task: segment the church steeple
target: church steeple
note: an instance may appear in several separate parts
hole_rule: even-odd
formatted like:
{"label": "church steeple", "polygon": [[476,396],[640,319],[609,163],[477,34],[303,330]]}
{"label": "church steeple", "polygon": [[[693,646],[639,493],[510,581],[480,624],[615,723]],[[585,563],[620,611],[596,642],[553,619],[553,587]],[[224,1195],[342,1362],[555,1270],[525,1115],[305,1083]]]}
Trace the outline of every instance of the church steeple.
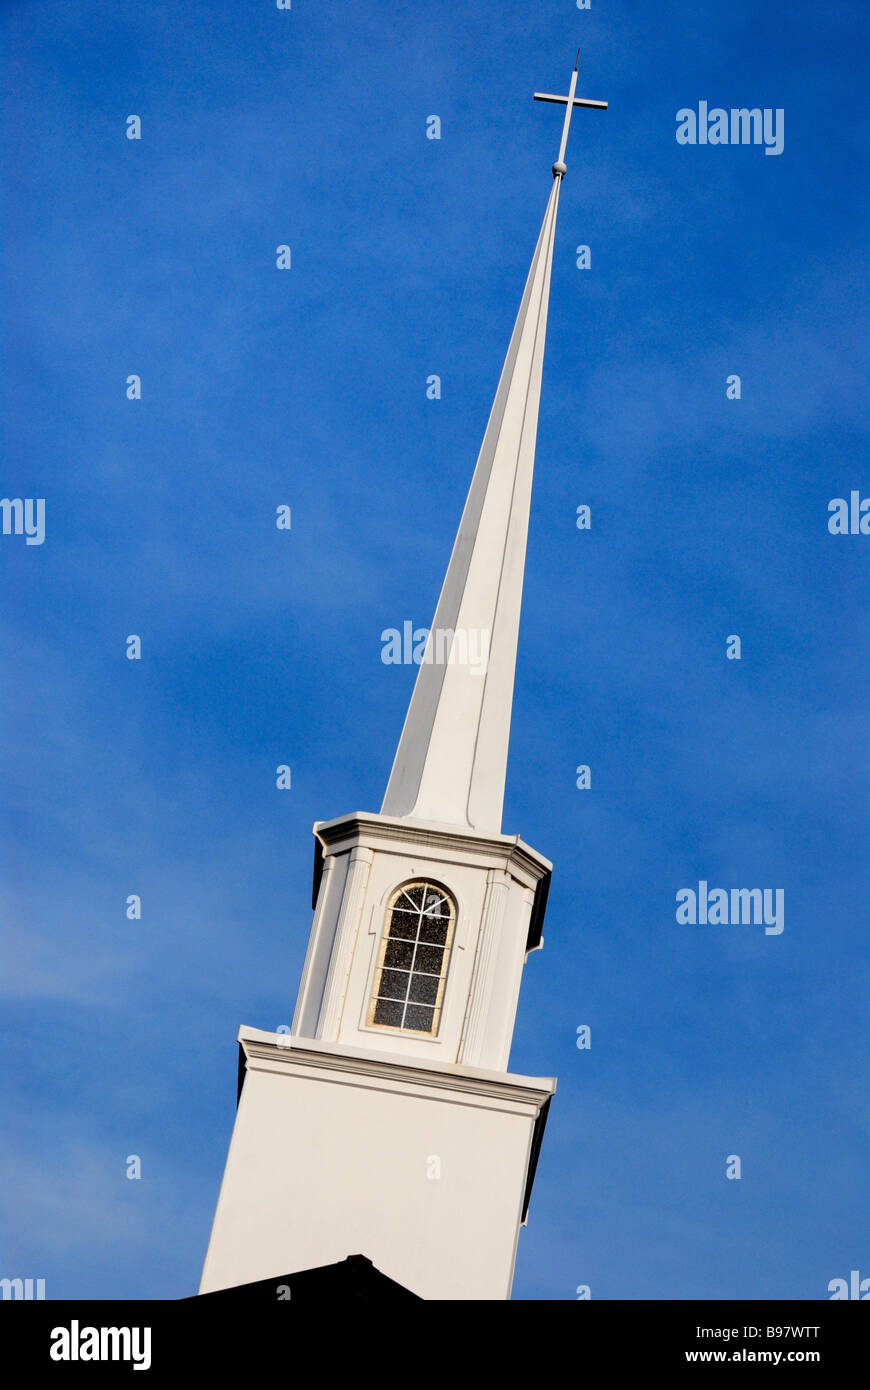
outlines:
{"label": "church steeple", "polygon": [[[314,915],[291,1028],[275,1034],[242,1027],[239,1106],[200,1287],[203,1293],[363,1257],[405,1288],[430,1299],[508,1299],[520,1225],[524,1220],[554,1079],[510,1074],[508,1066],[521,979],[528,953],[539,947],[551,865],[539,852],[500,829],[555,224],[571,110],[604,104],[575,98],[576,65],[567,97],[535,96],[567,105],[561,144],[546,212],[430,636],[432,660],[421,665],[381,813],[358,812],[316,824]],[[485,632],[487,661],[461,661],[463,649],[479,658]]]}
{"label": "church steeple", "polygon": [[579,52],[567,98],[535,93],[537,99],[566,105],[559,155],[553,167],[553,184],[502,372],[381,809],[384,815],[445,823],[498,834],[501,826],[514,680],[555,229],[570,119],[575,104],[603,109],[607,103],[575,98]]}

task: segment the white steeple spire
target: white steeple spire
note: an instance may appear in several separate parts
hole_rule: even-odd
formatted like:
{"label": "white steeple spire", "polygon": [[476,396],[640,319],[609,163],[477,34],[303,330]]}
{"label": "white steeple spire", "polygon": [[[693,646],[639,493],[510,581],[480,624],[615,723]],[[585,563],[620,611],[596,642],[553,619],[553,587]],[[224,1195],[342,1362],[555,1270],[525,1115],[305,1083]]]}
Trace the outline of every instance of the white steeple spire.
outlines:
{"label": "white steeple spire", "polygon": [[555,227],[570,119],[574,105],[604,109],[608,103],[575,98],[579,53],[566,98],[535,92],[535,99],[566,104],[559,156],[553,167],[554,180],[518,314],[431,629],[428,646],[419,670],[382,807],[383,815],[452,824],[490,833],[500,833],[505,778]]}

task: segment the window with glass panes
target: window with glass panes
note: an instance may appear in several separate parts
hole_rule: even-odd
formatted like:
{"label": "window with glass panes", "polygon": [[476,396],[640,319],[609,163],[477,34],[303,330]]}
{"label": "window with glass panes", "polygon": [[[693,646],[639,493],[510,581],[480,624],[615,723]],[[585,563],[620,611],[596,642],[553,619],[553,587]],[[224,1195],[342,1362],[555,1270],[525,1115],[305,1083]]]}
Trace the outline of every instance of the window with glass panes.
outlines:
{"label": "window with glass panes", "polygon": [[389,905],[368,1020],[370,1024],[430,1034],[437,1034],[455,916],[455,905],[449,894],[436,884],[416,881],[397,890]]}

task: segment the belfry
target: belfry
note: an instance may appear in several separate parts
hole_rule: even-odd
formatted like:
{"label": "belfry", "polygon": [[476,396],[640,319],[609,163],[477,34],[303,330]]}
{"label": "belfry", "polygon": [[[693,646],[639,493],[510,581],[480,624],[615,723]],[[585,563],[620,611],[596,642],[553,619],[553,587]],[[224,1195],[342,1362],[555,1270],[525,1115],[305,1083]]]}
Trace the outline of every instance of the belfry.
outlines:
{"label": "belfry", "polygon": [[[315,824],[314,916],[290,1034],[240,1028],[239,1104],[199,1290],[204,1295],[332,1266],[359,1255],[402,1289],[425,1299],[507,1299],[554,1079],[514,1075],[507,1070],[522,972],[528,953],[538,949],[552,865],[501,824],[555,226],[571,115],[575,105],[603,109],[607,104],[576,97],[577,63],[567,97],[535,92],[536,99],[566,105],[562,136],[546,210],[490,415],[380,813],[358,812]],[[485,634],[486,666],[463,658],[471,634]]]}

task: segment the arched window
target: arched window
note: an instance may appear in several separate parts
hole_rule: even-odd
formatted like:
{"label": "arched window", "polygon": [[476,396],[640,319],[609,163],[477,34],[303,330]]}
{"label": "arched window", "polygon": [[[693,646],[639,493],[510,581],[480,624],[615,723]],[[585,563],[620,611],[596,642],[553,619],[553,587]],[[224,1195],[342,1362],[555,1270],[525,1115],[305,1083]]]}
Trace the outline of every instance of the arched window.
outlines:
{"label": "arched window", "polygon": [[438,1031],[449,956],[456,915],[455,905],[451,896],[437,884],[420,881],[404,885],[393,894],[388,907],[368,1019],[369,1024],[433,1035]]}

